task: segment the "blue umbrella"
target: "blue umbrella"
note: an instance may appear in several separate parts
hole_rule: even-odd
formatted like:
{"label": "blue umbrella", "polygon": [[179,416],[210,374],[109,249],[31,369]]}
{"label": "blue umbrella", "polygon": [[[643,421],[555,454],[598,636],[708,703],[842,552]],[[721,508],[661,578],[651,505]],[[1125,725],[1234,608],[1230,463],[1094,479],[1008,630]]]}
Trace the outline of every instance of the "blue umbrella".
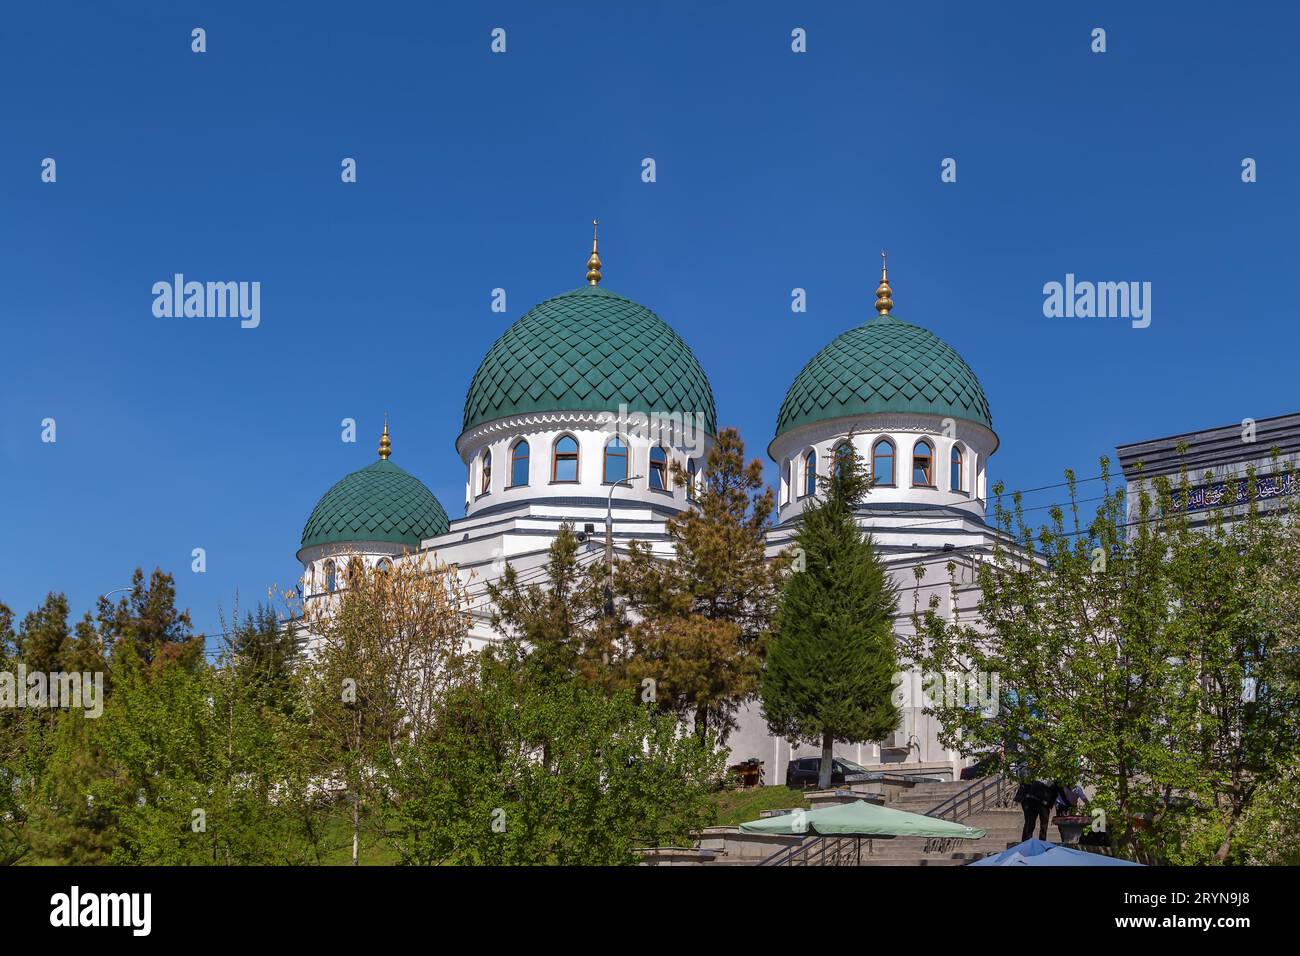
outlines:
{"label": "blue umbrella", "polygon": [[1030,839],[995,855],[973,862],[971,866],[1141,866],[1133,862],[1078,850],[1035,839]]}

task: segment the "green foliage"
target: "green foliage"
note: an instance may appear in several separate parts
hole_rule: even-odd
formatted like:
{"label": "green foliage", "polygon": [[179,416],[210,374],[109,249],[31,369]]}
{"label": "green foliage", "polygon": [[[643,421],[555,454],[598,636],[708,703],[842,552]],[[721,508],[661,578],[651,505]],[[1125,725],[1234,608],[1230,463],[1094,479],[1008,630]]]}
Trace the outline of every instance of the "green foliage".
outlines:
{"label": "green foliage", "polygon": [[24,617],[16,638],[17,656],[23,659],[29,671],[53,672],[60,671],[71,642],[67,622],[69,607],[65,594],[51,592],[41,606]]}
{"label": "green foliage", "polygon": [[1109,463],[1102,459],[1103,498],[1091,520],[1081,521],[1071,472],[1069,518],[1059,507],[1036,533],[1025,524],[1017,495],[1009,508],[997,488],[996,515],[1002,534],[977,575],[982,592],[978,621],[948,620],[940,613],[938,597],[916,612],[915,657],[926,671],[976,671],[999,675],[1001,700],[995,717],[941,701],[932,711],[944,725],[944,743],[970,753],[998,745],[1016,753],[1033,775],[1091,784],[1116,844],[1151,858],[1183,862],[1224,862],[1233,856],[1237,829],[1246,821],[1255,796],[1293,762],[1300,724],[1295,581],[1300,570],[1292,513],[1259,511],[1252,473],[1247,507],[1222,506],[1208,512],[1206,527],[1193,527],[1183,507],[1191,486],[1188,476],[1130,484],[1130,493],[1110,486]]}
{"label": "green foliage", "polygon": [[714,813],[707,797],[721,771],[724,756],[713,740],[680,735],[678,723],[639,702],[632,691],[607,693],[585,680],[543,683],[516,662],[487,655],[476,678],[453,689],[442,701],[434,730],[398,749],[386,775],[392,802],[387,817],[405,863],[610,865],[634,863],[636,847],[681,843],[692,829],[709,824]]}
{"label": "green foliage", "polygon": [[[766,535],[774,505],[771,491],[763,485],[761,461],[745,461],[743,442],[735,429],[724,429],[711,448],[701,474],[696,505],[670,518],[666,529],[676,551],[671,562],[655,556],[645,543],[633,542],[629,558],[618,566],[615,588],[636,616],[627,629],[628,644],[622,670],[633,686],[654,686],[654,698],[662,711],[690,719],[701,740],[711,730],[724,741],[735,726],[736,711],[756,694],[762,657],[778,602],[784,559],[766,561]],[[690,476],[674,465],[675,481],[686,482]]]}
{"label": "green foliage", "polygon": [[132,590],[115,604],[101,596],[97,614],[103,644],[109,654],[135,653],[142,662],[149,666],[163,666],[175,662],[187,667],[195,667],[202,661],[204,640],[201,635],[193,635],[189,611],[178,611],[175,605],[175,586],[173,576],[155,568],[146,584],[142,569],[138,568],[133,575]]}
{"label": "green foliage", "polygon": [[26,831],[34,862],[74,865],[96,865],[108,862],[120,837],[114,806],[118,801],[118,794],[95,734],[97,721],[74,710],[50,714],[53,726],[50,732],[48,757],[37,768],[35,759],[29,764],[36,773],[31,782]]}
{"label": "green foliage", "polygon": [[895,729],[900,715],[892,699],[894,675],[898,668],[893,631],[896,594],[870,540],[855,521],[855,509],[867,493],[869,482],[861,458],[850,451],[839,455],[828,478],[821,479],[821,495],[805,509],[795,545],[802,557],[787,580],[762,676],[761,691],[764,715],[772,732],[790,739],[820,744],[823,752],[823,787],[829,783],[832,743],[879,740]]}
{"label": "green foliage", "polygon": [[294,673],[299,660],[298,641],[292,629],[281,624],[273,608],[259,605],[255,612],[247,614],[243,621],[236,624],[228,639],[228,667],[238,681],[247,686],[250,698],[265,708],[287,714],[299,703],[298,684]]}
{"label": "green foliage", "polygon": [[565,682],[577,676],[610,684],[617,683],[615,671],[618,646],[624,623],[622,616],[606,614],[608,576],[605,561],[579,560],[581,545],[569,524],[563,524],[549,548],[544,580],[522,583],[513,565],[507,565],[499,580],[486,583],[492,608],[492,626],[504,636],[511,653],[544,682]]}
{"label": "green foliage", "polygon": [[16,635],[13,625],[13,614],[12,609],[0,601],[0,664],[16,653]]}

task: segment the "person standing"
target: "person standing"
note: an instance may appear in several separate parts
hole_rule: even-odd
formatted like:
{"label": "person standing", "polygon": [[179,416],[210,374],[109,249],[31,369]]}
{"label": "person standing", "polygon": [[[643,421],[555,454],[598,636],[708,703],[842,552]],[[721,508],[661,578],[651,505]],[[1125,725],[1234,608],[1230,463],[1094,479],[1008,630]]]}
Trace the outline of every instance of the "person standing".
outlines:
{"label": "person standing", "polygon": [[1024,816],[1024,825],[1021,839],[1024,841],[1032,838],[1035,822],[1039,825],[1039,840],[1046,840],[1049,818],[1058,794],[1058,785],[1042,780],[1034,780],[1020,785],[1015,796],[1015,802],[1021,803]]}

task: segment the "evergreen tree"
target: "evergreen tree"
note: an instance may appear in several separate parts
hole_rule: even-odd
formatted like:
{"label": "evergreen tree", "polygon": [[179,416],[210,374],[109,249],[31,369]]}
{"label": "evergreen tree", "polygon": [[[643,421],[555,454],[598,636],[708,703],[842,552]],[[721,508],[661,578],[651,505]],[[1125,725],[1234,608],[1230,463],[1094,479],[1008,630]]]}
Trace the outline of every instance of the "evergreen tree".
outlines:
{"label": "evergreen tree", "polygon": [[[723,429],[710,450],[696,488],[696,505],[670,518],[666,530],[675,547],[675,561],[660,560],[642,543],[634,543],[628,560],[618,566],[617,588],[637,617],[628,630],[629,657],[625,669],[632,682],[643,687],[651,680],[660,709],[690,718],[700,741],[711,731],[724,741],[735,725],[735,712],[756,693],[763,649],[778,602],[784,560],[766,561],[766,533],[774,507],[772,492],[764,484],[761,461],[745,461],[743,440],[735,429]],[[684,483],[692,477],[674,465],[674,480]]]}
{"label": "evergreen tree", "polygon": [[133,576],[132,591],[114,604],[101,596],[98,609],[100,632],[104,644],[112,654],[132,652],[146,665],[156,668],[175,662],[187,667],[197,666],[203,659],[203,637],[192,633],[189,611],[178,611],[175,606],[175,585],[173,577],[159,569],[153,571],[146,586],[142,569],[137,568]]}
{"label": "evergreen tree", "polygon": [[60,593],[50,592],[41,606],[25,615],[17,636],[17,652],[29,671],[52,673],[60,670],[65,656],[71,644],[67,621],[69,608],[66,596]]}
{"label": "evergreen tree", "polygon": [[760,683],[764,715],[772,732],[793,740],[820,744],[822,751],[820,787],[829,787],[834,742],[858,743],[881,739],[896,728],[899,716],[892,698],[894,676],[898,666],[892,625],[898,599],[868,535],[855,523],[855,509],[869,491],[870,481],[861,458],[848,447],[834,461],[830,476],[819,479],[821,493],[804,511],[796,542],[794,573],[787,579]]}
{"label": "evergreen tree", "polygon": [[505,637],[508,651],[544,681],[561,682],[576,676],[606,684],[612,682],[622,624],[621,617],[608,615],[605,596],[607,577],[605,562],[580,558],[580,544],[570,525],[564,523],[549,549],[544,580],[523,581],[513,565],[507,565],[499,580],[487,582],[487,592],[493,607],[492,626]]}
{"label": "evergreen tree", "polygon": [[75,628],[75,637],[67,643],[62,665],[63,671],[85,673],[104,673],[107,687],[108,667],[104,652],[103,643],[90,612],[86,612]]}
{"label": "evergreen tree", "polygon": [[49,712],[52,721],[29,720],[26,763],[32,774],[23,787],[26,815],[25,838],[29,840],[34,862],[64,865],[101,865],[107,863],[120,838],[117,811],[123,797],[97,738],[99,720],[89,719],[83,711],[75,710]]}
{"label": "evergreen tree", "polygon": [[16,653],[15,643],[16,639],[16,634],[13,627],[13,613],[11,608],[0,601],[0,663],[6,661],[12,654]]}
{"label": "evergreen tree", "polygon": [[297,639],[292,629],[281,624],[273,608],[259,605],[255,612],[248,613],[243,621],[236,624],[227,641],[231,670],[248,689],[251,696],[259,705],[283,712],[293,708],[295,682],[294,671],[299,655]]}

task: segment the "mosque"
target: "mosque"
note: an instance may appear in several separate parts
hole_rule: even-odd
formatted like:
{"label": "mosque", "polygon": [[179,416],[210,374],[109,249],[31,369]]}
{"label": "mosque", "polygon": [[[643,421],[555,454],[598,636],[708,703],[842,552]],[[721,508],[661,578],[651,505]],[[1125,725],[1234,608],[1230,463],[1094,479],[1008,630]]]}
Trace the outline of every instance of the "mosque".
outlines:
{"label": "mosque", "polygon": [[[429,488],[394,462],[387,422],[375,462],[338,480],[319,501],[305,524],[298,553],[305,601],[320,601],[345,584],[341,555],[357,556],[373,567],[424,551],[457,568],[475,601],[471,641],[476,648],[500,638],[491,628],[484,584],[513,564],[523,581],[543,581],[547,549],[564,522],[572,525],[583,540],[582,564],[604,561],[607,519],[616,554],[638,539],[667,560],[674,556],[665,521],[691,504],[718,418],[709,378],[685,341],[651,310],[604,287],[595,232],[584,285],[538,304],[511,325],[490,348],[469,384],[456,450],[466,470],[464,517],[451,520]],[[899,591],[898,636],[910,633],[910,612],[937,594],[943,614],[971,616],[978,602],[973,564],[991,551],[996,530],[985,523],[987,460],[999,447],[987,400],[976,375],[957,352],[927,329],[895,315],[884,254],[873,318],[844,332],[811,357],[784,395],[768,451],[779,470],[778,512],[768,537],[769,557],[791,545],[804,507],[841,445],[850,444],[870,463],[875,485],[859,513]],[[915,694],[903,704],[901,725],[888,739],[868,744],[837,746],[837,755],[864,766],[951,777],[968,761],[939,743],[933,723]],[[728,739],[733,762],[754,757],[764,761],[767,783],[781,783],[788,760],[820,753],[771,736],[755,701],[740,713],[740,726]],[[672,463],[679,465],[689,480],[674,483]],[[950,588],[949,563],[957,564],[958,588]],[[615,427],[630,420],[643,427]]]}

